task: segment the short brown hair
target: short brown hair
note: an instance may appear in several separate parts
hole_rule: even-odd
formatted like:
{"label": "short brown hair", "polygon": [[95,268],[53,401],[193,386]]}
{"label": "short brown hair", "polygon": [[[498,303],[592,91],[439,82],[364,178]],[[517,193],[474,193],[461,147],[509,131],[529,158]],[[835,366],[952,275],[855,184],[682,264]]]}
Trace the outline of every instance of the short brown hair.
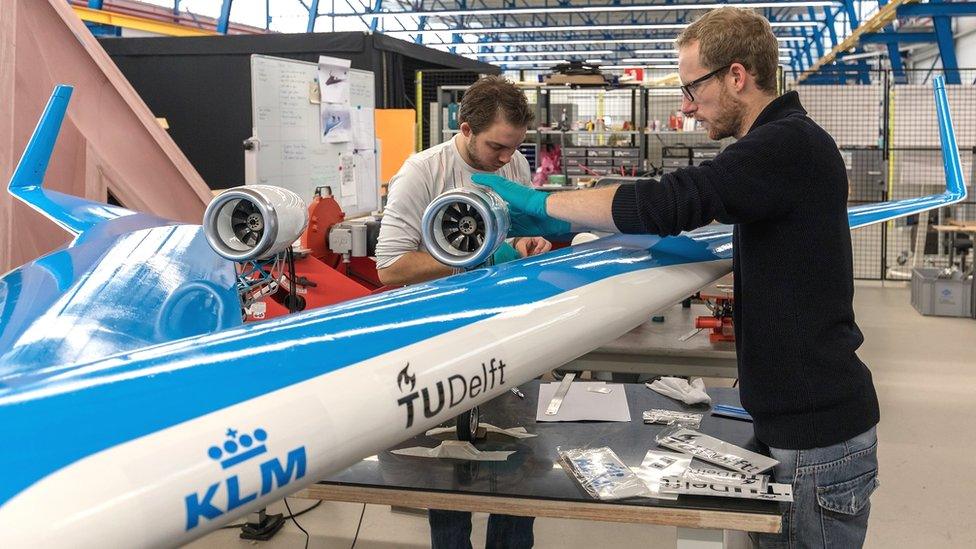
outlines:
{"label": "short brown hair", "polygon": [[777,93],[776,77],[778,68],[778,43],[769,23],[764,17],[749,9],[727,6],[707,12],[683,30],[676,40],[676,47],[682,48],[698,40],[700,63],[707,69],[714,70],[736,62],[741,63],[755,78],[757,87],[766,92]]}
{"label": "short brown hair", "polygon": [[488,76],[478,80],[465,91],[461,101],[458,116],[458,123],[467,122],[475,134],[480,133],[490,127],[499,116],[512,125],[518,127],[527,127],[532,123],[534,116],[528,105],[525,94],[512,83],[502,77],[494,76]]}

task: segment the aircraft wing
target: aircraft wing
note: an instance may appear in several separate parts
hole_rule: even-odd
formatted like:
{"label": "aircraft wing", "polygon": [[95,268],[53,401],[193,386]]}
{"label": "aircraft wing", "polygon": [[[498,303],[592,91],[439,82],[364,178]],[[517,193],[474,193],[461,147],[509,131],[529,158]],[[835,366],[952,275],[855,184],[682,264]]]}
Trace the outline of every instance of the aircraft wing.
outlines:
{"label": "aircraft wing", "polygon": [[10,193],[75,236],[70,245],[17,268],[0,277],[0,386],[9,390],[43,373],[65,368],[77,363],[180,338],[209,332],[241,324],[234,265],[216,255],[207,244],[201,228],[45,189],[42,184],[73,88],[59,85],[53,92],[8,186]]}
{"label": "aircraft wing", "polygon": [[852,229],[915,214],[960,202],[967,198],[967,189],[963,174],[959,153],[945,89],[944,78],[940,75],[934,79],[933,85],[939,126],[940,142],[943,154],[943,162],[946,181],[946,189],[943,193],[929,196],[855,206],[848,209],[849,222]]}
{"label": "aircraft wing", "polygon": [[[34,371],[11,382],[0,372],[0,421],[7,446],[21,451],[0,453],[0,467],[13,472],[0,481],[0,529],[10,545],[139,546],[173,545],[186,542],[421,432],[620,336],[654,314],[731,271],[731,227],[712,225],[674,237],[617,235],[542,255],[315,310]],[[947,192],[922,202],[892,201],[869,214],[852,209],[851,226],[880,221],[892,211],[904,215],[943,205],[966,195],[957,156],[947,149]],[[939,110],[943,133],[952,133],[947,108]],[[945,106],[945,88],[936,86],[936,100]],[[133,292],[142,288],[133,278]]]}

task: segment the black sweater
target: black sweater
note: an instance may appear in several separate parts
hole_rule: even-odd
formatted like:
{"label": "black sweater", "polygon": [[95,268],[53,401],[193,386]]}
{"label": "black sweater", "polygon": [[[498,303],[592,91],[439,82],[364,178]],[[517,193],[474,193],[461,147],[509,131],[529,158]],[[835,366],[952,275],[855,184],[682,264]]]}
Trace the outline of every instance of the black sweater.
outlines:
{"label": "black sweater", "polygon": [[660,181],[648,180],[619,187],[613,199],[612,218],[621,232],[672,235],[717,221],[733,224],[734,318],[741,402],[753,417],[757,437],[770,447],[801,450],[843,442],[869,429],[879,421],[879,407],[870,372],[855,353],[864,339],[854,320],[852,249],[846,210],[848,183],[845,166],[834,140],[805,114],[796,92],[790,92],[772,101],[761,113],[747,134],[710,161],[663,176]]}

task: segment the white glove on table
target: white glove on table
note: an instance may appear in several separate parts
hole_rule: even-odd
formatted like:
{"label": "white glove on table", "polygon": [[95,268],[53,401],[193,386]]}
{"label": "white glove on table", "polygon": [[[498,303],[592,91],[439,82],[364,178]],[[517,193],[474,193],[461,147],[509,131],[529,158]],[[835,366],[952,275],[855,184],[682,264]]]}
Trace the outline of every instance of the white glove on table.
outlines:
{"label": "white glove on table", "polygon": [[695,378],[690,383],[686,380],[682,378],[668,377],[663,377],[653,382],[644,384],[649,388],[663,395],[683,402],[688,405],[701,403],[710,404],[711,400],[710,396],[706,393],[704,383],[701,378]]}

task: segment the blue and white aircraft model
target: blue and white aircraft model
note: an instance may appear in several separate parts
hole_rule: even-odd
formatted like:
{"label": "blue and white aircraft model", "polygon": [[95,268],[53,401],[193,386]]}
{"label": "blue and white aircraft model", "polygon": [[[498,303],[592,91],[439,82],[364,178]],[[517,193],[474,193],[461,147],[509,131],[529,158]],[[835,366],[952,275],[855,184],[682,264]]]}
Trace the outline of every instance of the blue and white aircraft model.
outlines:
{"label": "blue and white aircraft model", "polygon": [[[235,264],[212,251],[200,226],[179,223],[47,190],[41,185],[72,90],[63,85],[55,91],[10,182],[8,191],[76,236],[68,246],[6,273],[0,280],[0,464],[0,526],[4,547],[98,547],[169,546],[184,543],[427,429],[608,342],[732,270],[731,226],[712,225],[674,237],[616,235],[538,256],[314,310],[245,325],[241,319]],[[852,229],[962,201],[967,194],[942,80],[934,85],[947,185],[943,194],[850,208]]]}

